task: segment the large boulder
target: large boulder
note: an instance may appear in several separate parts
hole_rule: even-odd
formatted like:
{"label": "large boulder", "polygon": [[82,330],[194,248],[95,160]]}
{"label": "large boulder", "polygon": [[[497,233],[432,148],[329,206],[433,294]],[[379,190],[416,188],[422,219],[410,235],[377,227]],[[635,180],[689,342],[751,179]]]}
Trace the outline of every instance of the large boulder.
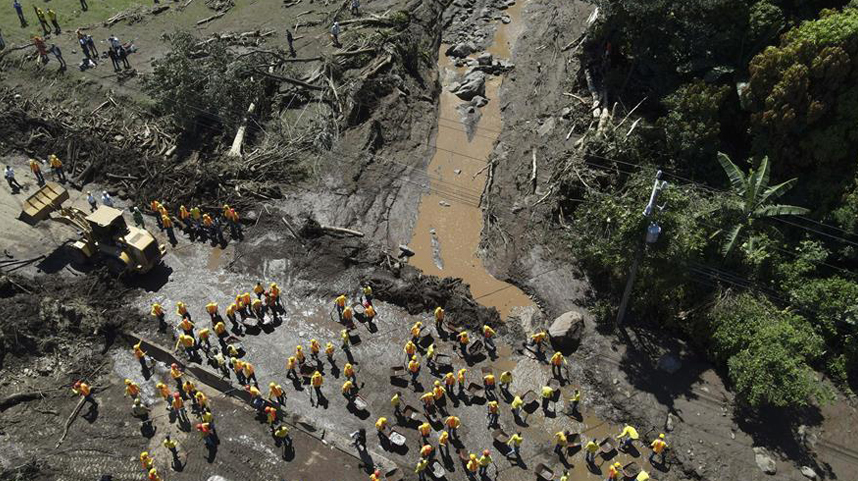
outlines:
{"label": "large boulder", "polygon": [[777,474],[776,461],[766,449],[762,447],[754,447],[753,450],[755,454],[755,461],[759,468],[765,473],[769,475]]}
{"label": "large boulder", "polygon": [[445,51],[445,55],[449,57],[460,57],[458,58],[466,57],[478,50],[475,44],[471,42],[462,42],[451,46]]}
{"label": "large boulder", "polygon": [[569,311],[556,318],[549,328],[548,332],[553,347],[567,356],[577,349],[580,344],[585,328],[584,318],[583,314],[577,311]]}
{"label": "large boulder", "polygon": [[463,100],[468,101],[477,96],[485,96],[485,81],[486,77],[484,73],[480,71],[470,71],[461,82],[455,83],[450,87],[450,91]]}

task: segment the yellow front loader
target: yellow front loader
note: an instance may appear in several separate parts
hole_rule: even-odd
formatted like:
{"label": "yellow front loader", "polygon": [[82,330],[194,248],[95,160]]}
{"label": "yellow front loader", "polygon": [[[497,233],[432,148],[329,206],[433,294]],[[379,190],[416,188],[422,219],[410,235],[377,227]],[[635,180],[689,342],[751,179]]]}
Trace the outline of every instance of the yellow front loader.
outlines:
{"label": "yellow front loader", "polygon": [[48,182],[25,201],[23,211],[21,216],[23,220],[35,223],[46,218],[75,227],[81,234],[81,239],[74,243],[73,247],[83,260],[101,257],[112,271],[118,272],[146,273],[159,264],[166,251],[166,246],[158,243],[154,236],[145,229],[127,225],[121,210],[101,205],[95,212],[88,214],[74,207],[62,207],[62,203],[69,199],[68,191],[56,183]]}

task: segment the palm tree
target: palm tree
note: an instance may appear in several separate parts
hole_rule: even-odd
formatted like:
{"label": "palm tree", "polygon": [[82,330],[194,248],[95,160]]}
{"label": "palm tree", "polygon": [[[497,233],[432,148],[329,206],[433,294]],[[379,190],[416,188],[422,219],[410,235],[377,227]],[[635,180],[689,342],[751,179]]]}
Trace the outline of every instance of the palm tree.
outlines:
{"label": "palm tree", "polygon": [[767,156],[762,159],[757,169],[750,169],[747,176],[740,168],[736,166],[726,154],[719,152],[717,158],[728,177],[731,183],[733,190],[741,200],[741,213],[742,221],[730,229],[725,242],[722,247],[722,253],[725,257],[732,249],[744,230],[750,229],[755,219],[788,215],[800,215],[808,213],[808,209],[791,205],[771,204],[771,202],[779,198],[795,185],[797,177],[774,186],[769,186],[770,169]]}

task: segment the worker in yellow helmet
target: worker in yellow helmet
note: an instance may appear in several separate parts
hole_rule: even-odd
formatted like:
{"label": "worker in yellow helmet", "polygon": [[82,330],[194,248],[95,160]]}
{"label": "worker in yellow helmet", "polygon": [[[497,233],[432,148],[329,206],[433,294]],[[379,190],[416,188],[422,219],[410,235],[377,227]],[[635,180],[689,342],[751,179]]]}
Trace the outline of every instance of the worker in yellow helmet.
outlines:
{"label": "worker in yellow helmet", "polygon": [[552,375],[559,379],[563,379],[563,375],[562,368],[564,364],[568,364],[566,360],[561,352],[557,351],[551,356],[550,360]]}
{"label": "worker in yellow helmet", "polygon": [[547,414],[549,409],[549,407],[554,400],[555,393],[554,389],[549,386],[543,386],[542,391],[542,407],[543,411]]}
{"label": "worker in yellow helmet", "polygon": [[482,456],[478,459],[479,467],[479,475],[482,477],[486,477],[488,468],[489,465],[493,464],[493,460],[490,454],[490,450],[486,449],[482,452]]}
{"label": "worker in yellow helmet", "polygon": [[290,434],[290,429],[284,424],[280,424],[274,431],[274,436],[276,441],[278,445],[282,443],[285,449],[289,449],[292,444],[292,440]]}
{"label": "worker in yellow helmet", "polygon": [[159,330],[163,332],[166,330],[167,326],[165,319],[165,312],[162,306],[158,303],[154,303],[151,308],[150,314],[157,319],[159,323]]}
{"label": "worker in yellow helmet", "polygon": [[343,384],[341,389],[343,396],[348,400],[349,404],[353,403],[355,398],[357,389],[354,384],[351,380],[346,380]]}
{"label": "worker in yellow helmet", "polygon": [[130,379],[124,379],[125,387],[125,396],[129,396],[132,398],[136,398],[139,394],[139,386]]}
{"label": "worker in yellow helmet", "polygon": [[394,415],[398,417],[401,415],[401,392],[396,391],[392,397],[390,401],[392,406],[394,410]]}
{"label": "worker in yellow helmet", "polygon": [[418,481],[426,481],[426,470],[429,464],[428,458],[421,457],[416,466],[415,472],[418,476]]}
{"label": "worker in yellow helmet", "polygon": [[140,364],[143,371],[147,372],[149,368],[147,363],[146,356],[146,352],[143,351],[142,346],[142,340],[136,343],[132,348],[134,356]]}
{"label": "worker in yellow helmet", "polygon": [[581,394],[580,390],[576,388],[573,392],[572,396],[569,397],[569,414],[573,416],[579,416],[579,411],[578,411],[581,398]]}
{"label": "worker in yellow helmet", "polygon": [[154,458],[146,451],[141,452],[139,457],[142,468],[146,471],[150,470],[154,465]]}
{"label": "worker in yellow helmet", "polygon": [[563,431],[559,431],[554,434],[554,442],[555,446],[553,451],[562,457],[566,451],[567,441],[567,434]]}
{"label": "worker in yellow helmet", "polygon": [[633,445],[633,441],[638,439],[639,435],[635,428],[629,425],[625,425],[623,429],[620,434],[616,437],[620,442],[620,446],[618,449],[622,451],[626,451]]}
{"label": "worker in yellow helmet", "polygon": [[444,309],[439,306],[435,308],[434,313],[435,325],[438,332],[440,337],[444,331],[443,329],[443,325],[445,317],[445,313]]}
{"label": "worker in yellow helmet", "polygon": [[311,353],[311,357],[314,359],[318,360],[319,354],[321,348],[319,342],[315,339],[311,339],[309,345]]}
{"label": "worker in yellow helmet", "polygon": [[[321,389],[323,382],[323,376],[319,371],[315,371],[311,377],[311,385],[313,389],[316,394],[318,402],[323,402],[321,401],[325,399]],[[312,403],[312,397],[311,400]]]}
{"label": "worker in yellow helmet", "polygon": [[521,420],[521,410],[524,403],[522,399],[519,395],[515,395],[510,405],[513,415],[516,420]]}
{"label": "worker in yellow helmet", "polygon": [[178,315],[182,318],[187,318],[191,321],[191,316],[189,311],[188,310],[186,305],[181,301],[180,301],[176,303],[177,308],[176,311]]}
{"label": "worker in yellow helmet", "polygon": [[621,477],[622,466],[620,462],[616,462],[609,466],[608,471],[608,476],[605,481],[617,481]]}
{"label": "worker in yellow helmet", "polygon": [[665,434],[661,433],[658,438],[653,441],[650,445],[652,451],[649,460],[650,464],[654,466],[654,459],[656,455],[660,455],[660,459],[659,464],[664,466],[665,460],[665,456],[666,450],[668,446],[665,440]]}
{"label": "worker in yellow helmet", "polygon": [[218,304],[213,301],[206,304],[205,308],[208,314],[209,314],[212,321],[215,321],[218,316]]}
{"label": "worker in yellow helmet", "polygon": [[523,438],[520,431],[511,436],[507,442],[507,446],[510,448],[510,454],[512,454],[517,461],[520,460],[520,447],[523,441]]}
{"label": "worker in yellow helmet", "polygon": [[599,448],[598,444],[595,441],[595,439],[590,439],[585,445],[584,449],[586,453],[585,457],[586,461],[589,465],[594,466],[595,464],[595,456]]}
{"label": "worker in yellow helmet", "polygon": [[469,459],[466,464],[467,474],[471,480],[475,478],[479,468],[479,463],[476,455],[472,453],[469,455]]}
{"label": "worker in yellow helmet", "polygon": [[415,356],[417,349],[416,344],[412,340],[408,340],[403,349],[406,357],[406,361],[408,361]]}
{"label": "worker in yellow helmet", "polygon": [[351,379],[354,382],[356,382],[356,375],[354,367],[351,363],[346,363],[343,369],[343,373],[344,377]]}
{"label": "worker in yellow helmet", "polygon": [[334,355],[335,349],[333,343],[329,342],[326,342],[325,353],[327,358],[329,362],[333,363],[334,361],[333,357]]}
{"label": "worker in yellow helmet", "polygon": [[412,378],[412,383],[417,384],[418,377],[420,372],[420,364],[416,356],[412,356],[412,357],[407,366],[408,370],[411,374]]}
{"label": "worker in yellow helmet", "polygon": [[542,355],[544,350],[544,342],[547,337],[547,333],[544,331],[540,331],[531,335],[531,339],[532,343],[536,348],[538,354]]}
{"label": "worker in yellow helmet", "polygon": [[488,325],[484,325],[482,328],[482,332],[486,348],[490,351],[496,351],[496,347],[494,341],[494,336],[496,335],[496,331]]}
{"label": "worker in yellow helmet", "polygon": [[344,320],[343,319],[343,312],[346,306],[347,301],[347,297],[343,294],[342,294],[335,299],[335,305],[340,321]]}
{"label": "worker in yellow helmet", "polygon": [[276,402],[280,404],[285,404],[285,397],[283,389],[280,385],[270,381],[269,386],[269,399]]}
{"label": "worker in yellow helmet", "polygon": [[344,351],[349,351],[351,343],[351,338],[349,333],[347,329],[342,329],[340,333],[341,339],[341,349]]}
{"label": "worker in yellow helmet", "polygon": [[353,324],[354,311],[353,310],[351,306],[347,306],[343,309],[342,314],[342,320],[346,325],[350,325]]}
{"label": "worker in yellow helmet", "polygon": [[418,321],[412,326],[410,331],[411,335],[411,341],[416,344],[419,340],[420,335],[423,328],[422,322]]}
{"label": "worker in yellow helmet", "polygon": [[366,302],[370,305],[372,305],[373,297],[373,292],[372,287],[368,284],[363,287],[363,291],[365,302]]}

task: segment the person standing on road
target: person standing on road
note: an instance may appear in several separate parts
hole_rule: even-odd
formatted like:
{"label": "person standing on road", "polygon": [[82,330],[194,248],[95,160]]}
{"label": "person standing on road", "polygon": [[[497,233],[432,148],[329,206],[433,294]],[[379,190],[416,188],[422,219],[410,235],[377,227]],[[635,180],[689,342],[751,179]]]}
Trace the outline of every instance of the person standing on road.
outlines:
{"label": "person standing on road", "polygon": [[165,216],[161,216],[162,227],[166,230],[169,240],[171,244],[175,245],[177,244],[177,240],[174,233],[173,224],[172,220],[169,216],[163,215]]}
{"label": "person standing on road", "polygon": [[80,3],[82,11],[87,11],[88,9],[88,5],[86,0],[80,0]]}
{"label": "person standing on road", "polygon": [[289,49],[291,58],[295,58],[296,56],[296,52],[293,45],[294,41],[293,35],[292,35],[291,31],[287,28],[286,34],[287,42]]}
{"label": "person standing on road", "polygon": [[108,49],[108,56],[110,59],[115,72],[119,72],[121,70],[116,52],[116,51],[112,49]]}
{"label": "person standing on road", "polygon": [[23,188],[19,182],[15,179],[14,171],[11,166],[7,165],[5,169],[4,175],[13,193]]}
{"label": "person standing on road", "polygon": [[107,191],[103,191],[102,196],[102,203],[106,206],[110,207],[114,207],[114,204],[110,195],[109,195]]}
{"label": "person standing on road", "polygon": [[54,54],[58,61],[60,65],[59,71],[65,71],[67,67],[66,62],[64,61],[60,47],[54,44],[52,44],[49,50],[50,53]]}
{"label": "person standing on road", "polygon": [[120,46],[117,50],[117,54],[119,59],[122,63],[124,68],[126,69],[130,69],[131,67],[129,62],[128,61],[127,56],[128,58],[128,53],[126,48],[122,46]]}
{"label": "person standing on road", "polygon": [[47,11],[47,16],[54,28],[54,32],[57,36],[61,33],[61,29],[58,23],[57,18],[57,14],[53,9],[49,8]]}
{"label": "person standing on road", "polygon": [[23,8],[18,0],[13,0],[13,7],[15,10],[17,15],[20,22],[21,27],[24,28],[28,26],[28,24],[23,14]]}
{"label": "person standing on road", "polygon": [[143,215],[136,206],[132,208],[132,216],[135,226],[145,228],[145,221]]}
{"label": "person standing on road", "polygon": [[653,441],[650,446],[652,450],[649,460],[650,464],[654,464],[654,459],[656,455],[660,455],[660,459],[659,464],[664,465],[665,461],[665,451],[668,446],[665,440],[665,434],[661,433],[658,438]]}
{"label": "person standing on road", "polygon": [[39,57],[39,59],[42,64],[46,64],[49,61],[48,56],[47,47],[43,38],[39,36],[33,37],[33,42],[37,50]]}
{"label": "person standing on road", "polygon": [[586,443],[585,448],[586,453],[585,458],[588,465],[593,466],[595,465],[595,458],[596,452],[600,449],[593,438]]}
{"label": "person standing on road", "polygon": [[45,181],[44,177],[41,171],[41,168],[38,162],[34,159],[29,159],[29,166],[31,171],[34,175],[37,181],[38,185],[44,185]]}
{"label": "person standing on road", "polygon": [[[520,449],[523,439],[520,431],[511,436],[507,442],[507,445],[510,449],[510,454],[512,454],[516,460],[520,460]],[[508,457],[510,457],[508,453]]]}
{"label": "person standing on road", "polygon": [[351,0],[351,2],[350,11],[353,16],[359,16],[360,14],[359,12],[360,4],[359,0]]}
{"label": "person standing on road", "polygon": [[339,22],[334,22],[330,30],[331,39],[332,39],[333,46],[338,48],[342,46],[339,41],[339,36],[341,31],[340,27]]}
{"label": "person standing on road", "polygon": [[[91,35],[85,35],[86,42],[92,56],[94,60],[98,58],[99,54],[95,44],[94,40]],[[81,0],[82,4],[86,0]]]}
{"label": "person standing on road", "polygon": [[38,20],[43,30],[45,36],[49,35],[51,31],[50,30],[47,23],[47,20],[43,11],[34,5],[34,9]]}
{"label": "person standing on road", "polygon": [[[61,182],[65,182],[67,180],[64,173],[63,169],[63,165],[61,161],[55,154],[51,154],[48,159],[52,171],[56,179]],[[58,59],[62,57],[60,56]]]}
{"label": "person standing on road", "polygon": [[91,191],[87,191],[87,201],[90,206],[90,208],[91,212],[95,212],[97,208],[97,202]]}
{"label": "person standing on road", "polygon": [[78,381],[73,385],[72,390],[74,393],[83,397],[85,401],[90,403],[97,408],[98,404],[94,398],[91,391],[91,387],[86,383],[82,381]]}

